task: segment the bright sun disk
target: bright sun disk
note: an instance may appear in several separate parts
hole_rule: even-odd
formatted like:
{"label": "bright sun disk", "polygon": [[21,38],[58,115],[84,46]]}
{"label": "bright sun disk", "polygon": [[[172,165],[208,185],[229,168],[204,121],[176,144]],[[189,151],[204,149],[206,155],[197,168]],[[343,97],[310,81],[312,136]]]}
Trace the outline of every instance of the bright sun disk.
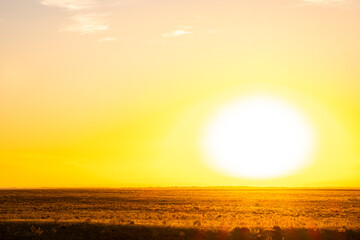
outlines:
{"label": "bright sun disk", "polygon": [[209,160],[211,166],[231,176],[260,179],[278,177],[290,174],[306,165],[311,157],[314,143],[314,132],[311,125],[300,111],[294,106],[284,100],[272,96],[260,95],[253,95],[233,101],[219,109],[211,116],[205,128],[205,132],[202,144],[205,154]]}

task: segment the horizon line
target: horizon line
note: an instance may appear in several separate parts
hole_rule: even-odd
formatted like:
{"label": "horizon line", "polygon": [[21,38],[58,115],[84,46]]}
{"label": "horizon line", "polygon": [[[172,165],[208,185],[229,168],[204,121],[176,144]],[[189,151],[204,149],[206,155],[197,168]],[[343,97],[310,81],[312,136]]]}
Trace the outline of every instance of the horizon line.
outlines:
{"label": "horizon line", "polygon": [[112,190],[123,190],[128,189],[137,190],[165,189],[197,189],[240,189],[266,189],[279,190],[283,189],[294,190],[347,190],[360,191],[360,187],[342,187],[328,186],[316,187],[312,186],[300,187],[278,186],[194,186],[184,186],[178,185],[180,186],[153,186],[131,187],[0,187],[0,191],[3,190],[107,190],[105,189]]}

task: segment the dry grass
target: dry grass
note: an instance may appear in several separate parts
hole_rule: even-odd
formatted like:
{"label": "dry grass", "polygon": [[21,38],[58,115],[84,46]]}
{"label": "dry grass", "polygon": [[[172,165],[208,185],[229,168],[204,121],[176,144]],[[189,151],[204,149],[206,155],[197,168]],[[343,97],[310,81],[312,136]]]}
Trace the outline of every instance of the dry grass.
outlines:
{"label": "dry grass", "polygon": [[283,228],[332,229],[341,231],[360,228],[360,191],[340,190],[263,189],[141,189],[125,190],[108,189],[104,190],[0,190],[0,221],[7,222],[19,221],[52,222],[57,223],[64,222],[120,224],[128,224],[152,226],[179,227],[203,229],[220,229],[228,231],[238,226],[254,229],[258,228],[270,229],[276,226]]}

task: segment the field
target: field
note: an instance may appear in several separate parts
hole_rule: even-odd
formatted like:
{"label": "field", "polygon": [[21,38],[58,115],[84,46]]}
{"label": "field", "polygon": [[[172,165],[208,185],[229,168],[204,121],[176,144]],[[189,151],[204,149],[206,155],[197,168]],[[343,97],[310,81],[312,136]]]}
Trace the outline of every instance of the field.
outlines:
{"label": "field", "polygon": [[[312,236],[328,236],[322,239],[360,239],[360,191],[356,190],[285,189],[227,188],[220,189],[206,188],[178,188],[170,189],[155,188],[151,189],[116,189],[86,190],[82,189],[64,190],[0,190],[0,238],[13,239],[32,239],[36,237],[46,239],[79,239],[88,233],[95,239],[100,239],[105,236],[110,236],[104,239],[236,239],[312,239]],[[59,238],[61,234],[67,233],[67,237]]]}

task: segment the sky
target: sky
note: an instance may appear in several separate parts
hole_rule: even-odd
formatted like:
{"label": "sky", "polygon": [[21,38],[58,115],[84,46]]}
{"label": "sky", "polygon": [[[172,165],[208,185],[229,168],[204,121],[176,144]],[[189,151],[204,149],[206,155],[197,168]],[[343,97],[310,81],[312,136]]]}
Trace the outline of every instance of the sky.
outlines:
{"label": "sky", "polygon": [[[298,187],[360,187],[360,1],[353,0],[166,0],[0,0],[0,187],[137,187],[160,186],[275,186]],[[250,93],[264,91],[283,98],[301,110],[313,124],[317,135],[317,147],[310,164],[289,175],[263,180],[229,176],[211,167],[199,146],[203,126],[213,111],[232,99]]]}

